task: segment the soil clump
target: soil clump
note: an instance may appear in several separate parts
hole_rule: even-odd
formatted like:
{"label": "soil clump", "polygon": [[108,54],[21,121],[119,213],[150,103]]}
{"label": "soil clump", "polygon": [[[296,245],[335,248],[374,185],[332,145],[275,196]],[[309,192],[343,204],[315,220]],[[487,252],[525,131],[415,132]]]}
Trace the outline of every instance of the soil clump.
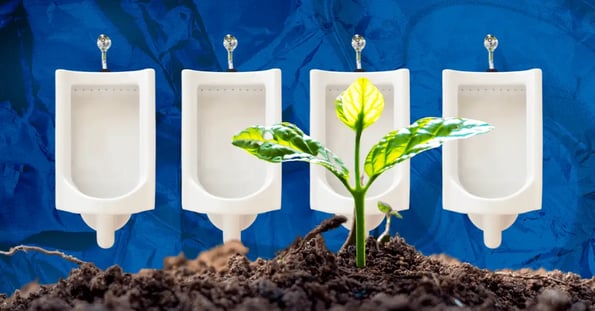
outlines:
{"label": "soil clump", "polygon": [[328,250],[320,233],[337,226],[346,220],[341,217],[332,217],[310,232],[303,239],[299,238],[271,260],[259,259],[251,262],[246,257],[247,250],[240,242],[234,241],[199,255],[196,259],[188,259],[182,254],[164,259],[164,270],[144,269],[135,274],[124,273],[119,266],[112,266],[104,271],[89,263],[84,263],[72,271],[68,277],[54,284],[33,286],[17,291],[10,297],[0,295],[0,310],[198,310],[467,310],[595,310],[595,278],[584,279],[575,274],[552,271],[522,269],[517,271],[489,271],[443,256],[424,256],[400,237],[395,237],[385,244],[378,244],[373,238],[367,239],[367,267],[355,268],[355,247],[348,247],[336,254]]}

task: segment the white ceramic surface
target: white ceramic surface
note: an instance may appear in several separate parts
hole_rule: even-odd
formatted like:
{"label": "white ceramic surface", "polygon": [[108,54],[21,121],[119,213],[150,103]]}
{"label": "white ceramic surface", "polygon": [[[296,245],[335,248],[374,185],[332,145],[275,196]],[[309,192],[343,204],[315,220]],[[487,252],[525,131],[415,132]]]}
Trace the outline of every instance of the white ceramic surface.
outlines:
{"label": "white ceramic surface", "polygon": [[[400,69],[395,71],[375,72],[337,72],[317,70],[310,70],[310,136],[318,140],[342,159],[350,171],[353,185],[355,133],[337,118],[335,110],[335,98],[359,77],[365,77],[375,84],[384,95],[385,107],[382,116],[372,125],[364,130],[360,146],[362,164],[371,147],[390,131],[410,125],[409,108],[409,69]],[[378,200],[388,203],[395,209],[400,211],[409,209],[410,161],[405,161],[381,175],[368,190],[365,203],[366,227],[369,232],[382,222],[384,216],[377,208]],[[352,220],[354,211],[353,199],[338,179],[324,168],[318,165],[310,165],[310,205],[313,210],[345,216]],[[344,226],[351,227],[351,220]]]}
{"label": "white ceramic surface", "polygon": [[233,135],[249,126],[256,125],[272,125],[281,121],[281,73],[279,69],[251,72],[206,72],[186,69],[182,71],[182,205],[184,209],[207,214],[211,222],[223,232],[223,241],[241,238],[241,231],[251,225],[258,214],[281,209],[281,164],[268,163],[231,144]]}
{"label": "white ceramic surface", "polygon": [[104,248],[110,248],[114,243],[116,230],[125,225],[131,214],[153,209],[155,193],[155,89],[153,68],[138,71],[120,72],[81,72],[62,70],[56,70],[56,130],[55,134],[56,154],[56,209],[81,214],[84,221],[97,232],[97,243]]}
{"label": "white ceramic surface", "polygon": [[485,121],[495,126],[493,132],[464,140],[446,142],[443,147],[443,207],[447,210],[468,214],[472,222],[484,232],[484,243],[492,249],[501,245],[502,231],[513,224],[519,213],[541,209],[542,187],[542,89],[540,68],[515,72],[466,72],[450,70],[443,70],[443,113],[444,117],[457,116]]}

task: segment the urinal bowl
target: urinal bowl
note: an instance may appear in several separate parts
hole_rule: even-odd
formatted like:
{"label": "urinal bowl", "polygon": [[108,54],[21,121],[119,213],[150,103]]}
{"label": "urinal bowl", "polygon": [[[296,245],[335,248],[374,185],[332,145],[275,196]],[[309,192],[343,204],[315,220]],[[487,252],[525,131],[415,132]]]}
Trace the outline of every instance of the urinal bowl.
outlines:
{"label": "urinal bowl", "polygon": [[490,133],[466,140],[445,142],[443,149],[443,207],[447,210],[468,214],[473,224],[484,231],[484,243],[491,248],[497,248],[501,243],[501,232],[511,226],[519,213],[541,209],[542,175],[542,105],[541,72],[538,68],[526,71],[493,73],[467,72],[443,70],[443,104],[444,116],[457,116],[485,121],[494,125],[495,129]]}
{"label": "urinal bowl", "polygon": [[209,72],[189,70],[182,70],[182,205],[184,209],[207,214],[211,222],[223,232],[223,240],[240,239],[242,230],[251,225],[258,214],[281,208],[281,165],[269,163],[258,159],[231,144],[232,136],[247,127],[258,124],[263,125],[272,125],[281,121],[281,72],[278,68],[269,70],[253,72]]}
{"label": "urinal bowl", "polygon": [[[371,80],[384,95],[385,105],[382,115],[376,122],[364,131],[361,141],[361,152],[360,159],[364,159],[369,151],[386,133],[409,125],[409,69],[400,69],[395,71],[375,72],[338,72],[315,70],[310,71],[310,136],[318,140],[341,158],[351,172],[354,166],[355,133],[337,118],[335,110],[335,98],[359,77],[365,77]],[[373,230],[383,221],[384,215],[377,208],[378,201],[386,202],[396,210],[407,210],[409,206],[409,161],[405,161],[380,176],[368,190],[365,202],[366,227],[367,231]],[[353,198],[338,179],[324,168],[317,165],[310,165],[310,209],[345,216],[350,220],[343,225],[350,229],[354,212]],[[353,173],[351,173],[351,183],[353,184]]]}
{"label": "urinal bowl", "polygon": [[131,214],[154,209],[155,177],[155,109],[154,72],[151,68],[138,71],[99,73],[56,70],[56,209],[80,214],[85,223],[97,231],[97,243],[104,248],[111,247],[114,243],[114,232],[126,224]]}

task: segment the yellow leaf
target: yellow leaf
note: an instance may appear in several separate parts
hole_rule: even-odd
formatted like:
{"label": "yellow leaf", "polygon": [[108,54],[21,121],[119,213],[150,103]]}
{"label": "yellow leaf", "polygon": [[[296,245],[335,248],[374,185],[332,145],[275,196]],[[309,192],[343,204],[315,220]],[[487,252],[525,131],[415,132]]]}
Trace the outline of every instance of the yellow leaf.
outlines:
{"label": "yellow leaf", "polygon": [[335,105],[337,117],[346,125],[356,131],[361,131],[374,123],[381,115],[384,108],[384,99],[383,95],[373,83],[368,78],[360,77],[347,88],[335,101]]}

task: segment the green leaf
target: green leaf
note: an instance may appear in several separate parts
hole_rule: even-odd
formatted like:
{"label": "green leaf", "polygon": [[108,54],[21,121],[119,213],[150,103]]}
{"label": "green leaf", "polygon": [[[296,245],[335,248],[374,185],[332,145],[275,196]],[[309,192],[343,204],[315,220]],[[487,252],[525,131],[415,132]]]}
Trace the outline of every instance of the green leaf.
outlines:
{"label": "green leaf", "polygon": [[396,210],[393,210],[392,206],[391,205],[387,203],[382,201],[378,201],[377,206],[378,210],[389,217],[392,216],[394,216],[400,219],[402,219],[402,215]]}
{"label": "green leaf", "polygon": [[377,204],[377,206],[378,210],[384,214],[387,214],[391,212],[392,211],[392,207],[387,203],[382,201],[378,201]]}
{"label": "green leaf", "polygon": [[335,101],[335,108],[338,118],[347,126],[356,131],[361,131],[374,123],[381,115],[384,108],[384,98],[381,92],[366,78],[361,77],[351,84]]}
{"label": "green leaf", "polygon": [[373,180],[382,173],[395,165],[416,155],[424,151],[438,147],[445,141],[466,138],[491,131],[494,127],[489,124],[482,121],[460,118],[447,118],[427,117],[418,120],[408,127],[390,132],[383,137],[377,144],[372,147],[365,160],[364,169],[367,175]]}
{"label": "green leaf", "polygon": [[275,163],[294,161],[302,161],[321,165],[329,170],[336,176],[346,182],[349,180],[349,172],[340,158],[339,158],[319,142],[306,135],[295,125],[288,122],[281,123],[268,127],[258,125],[246,128],[235,135],[232,140],[232,144],[241,148],[260,159]]}
{"label": "green leaf", "polygon": [[396,218],[403,219],[402,215],[398,212],[399,211],[394,210],[392,212],[391,210],[391,215],[395,216]]}

